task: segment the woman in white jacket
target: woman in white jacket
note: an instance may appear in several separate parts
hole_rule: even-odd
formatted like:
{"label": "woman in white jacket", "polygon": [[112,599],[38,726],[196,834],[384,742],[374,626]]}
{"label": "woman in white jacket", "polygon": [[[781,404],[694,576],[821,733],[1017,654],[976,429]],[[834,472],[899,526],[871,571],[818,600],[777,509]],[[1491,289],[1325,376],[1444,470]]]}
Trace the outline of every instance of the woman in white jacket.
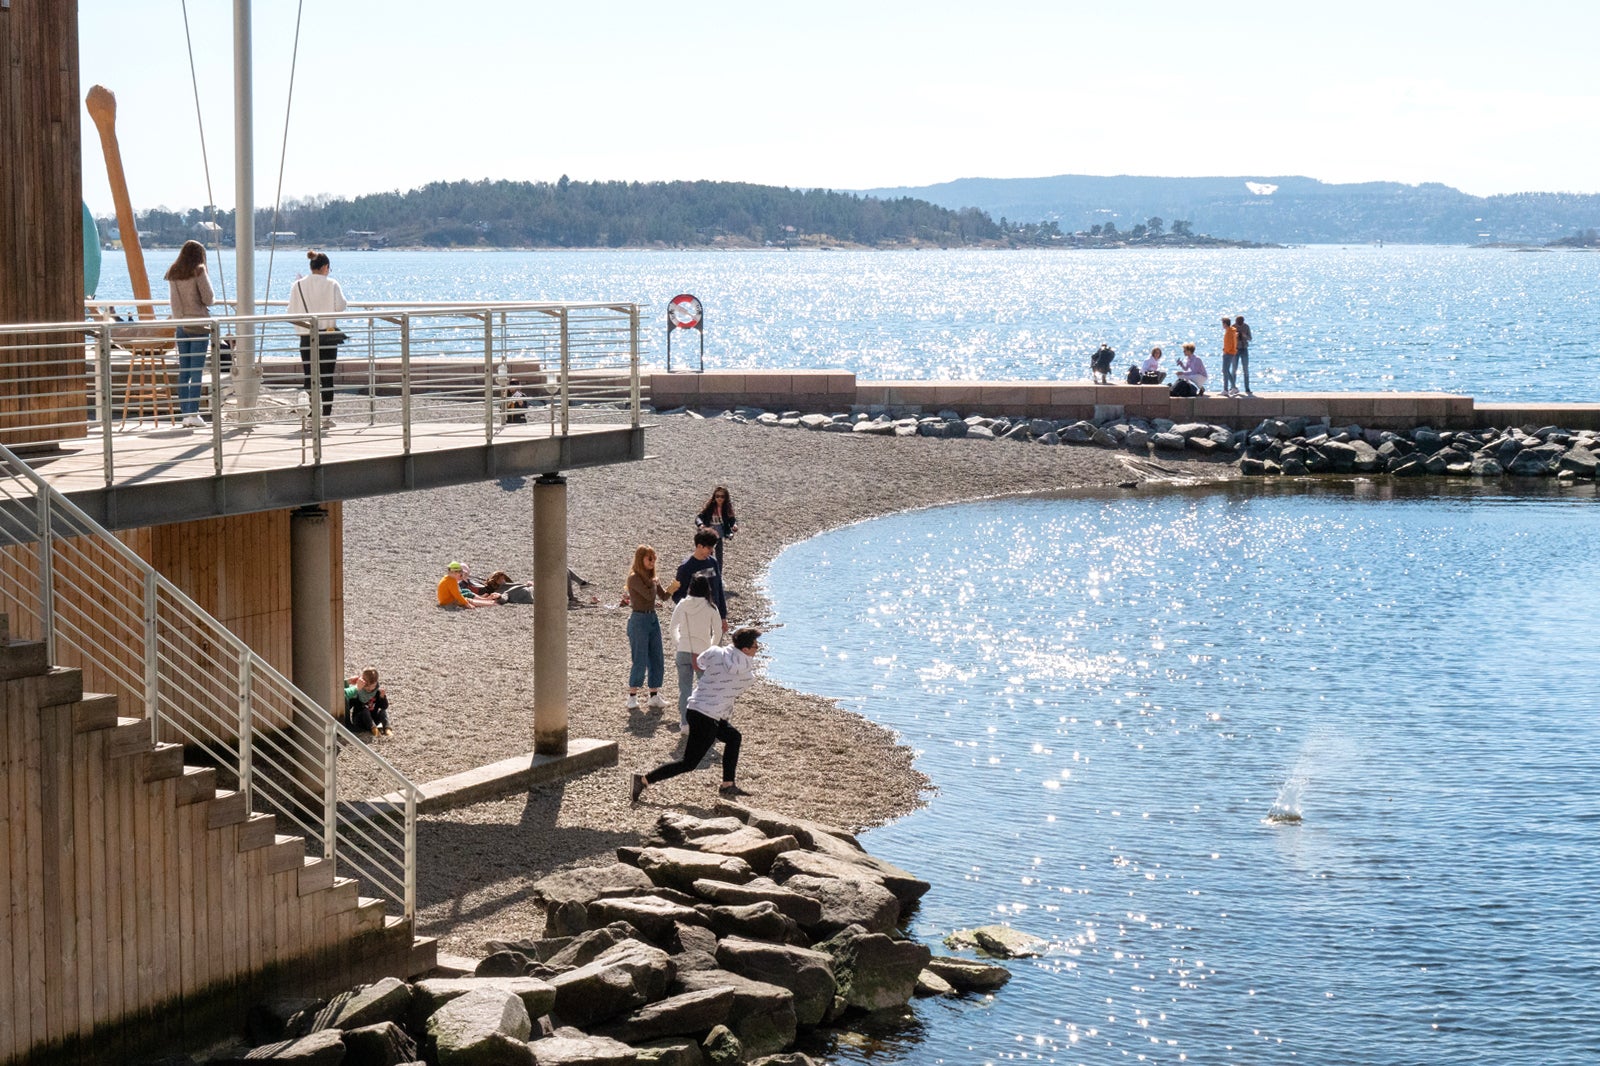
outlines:
{"label": "woman in white jacket", "polygon": [[679,729],[687,728],[687,702],[697,675],[696,660],[700,653],[716,645],[721,628],[720,614],[712,600],[712,590],[709,576],[701,571],[690,580],[687,595],[674,606],[670,625],[676,650],[675,660],[678,682]]}
{"label": "woman in white jacket", "polygon": [[[338,282],[330,277],[330,261],[327,255],[319,251],[309,251],[308,256],[311,273],[296,280],[291,287],[286,312],[296,315],[323,315],[346,310],[347,304]],[[319,317],[316,321],[318,332],[318,374],[320,381],[322,424],[326,429],[333,425],[332,412],[337,345],[330,336],[337,328],[337,319]],[[294,326],[299,335],[300,353],[303,369],[303,386],[309,397],[313,391],[312,358],[312,330],[310,325],[298,322]]]}

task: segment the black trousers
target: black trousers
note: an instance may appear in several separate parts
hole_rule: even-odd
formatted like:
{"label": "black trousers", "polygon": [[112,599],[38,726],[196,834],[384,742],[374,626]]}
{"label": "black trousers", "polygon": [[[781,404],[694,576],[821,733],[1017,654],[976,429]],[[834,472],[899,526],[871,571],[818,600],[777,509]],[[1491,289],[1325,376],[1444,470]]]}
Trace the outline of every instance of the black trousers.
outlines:
{"label": "black trousers", "polygon": [[346,727],[359,734],[366,733],[377,727],[388,729],[388,702],[386,696],[380,692],[375,699],[371,711],[358,697],[346,697]]}
{"label": "black trousers", "polygon": [[729,722],[712,718],[691,708],[687,710],[689,733],[682,758],[675,762],[665,764],[645,775],[646,783],[653,784],[694,770],[716,740],[723,742],[723,782],[734,782],[742,735]]}
{"label": "black trousers", "polygon": [[[332,412],[337,351],[337,346],[324,342],[319,345],[319,366],[321,389],[321,412],[323,417],[330,417]],[[303,370],[303,386],[309,397],[313,390],[312,359],[312,338],[310,334],[304,334],[299,337],[300,354]]]}

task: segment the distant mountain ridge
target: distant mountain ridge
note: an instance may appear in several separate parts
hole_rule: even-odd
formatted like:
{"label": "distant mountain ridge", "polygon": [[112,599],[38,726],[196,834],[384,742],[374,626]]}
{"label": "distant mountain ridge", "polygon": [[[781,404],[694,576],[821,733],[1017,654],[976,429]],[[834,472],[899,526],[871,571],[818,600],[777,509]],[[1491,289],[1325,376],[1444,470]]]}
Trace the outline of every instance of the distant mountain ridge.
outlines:
{"label": "distant mountain ridge", "polygon": [[1061,175],[1052,177],[1007,179],[967,178],[934,185],[861,190],[864,195],[888,199],[911,197],[951,209],[976,208],[1009,223],[1054,221],[1066,233],[1113,221],[1120,231],[1152,218],[1189,221],[1194,232],[1271,243],[1361,243],[1374,242],[1468,244],[1491,242],[1545,242],[1600,225],[1600,194],[1524,193],[1478,197],[1435,182],[1415,186],[1392,182],[1333,184],[1302,176],[1170,177]]}

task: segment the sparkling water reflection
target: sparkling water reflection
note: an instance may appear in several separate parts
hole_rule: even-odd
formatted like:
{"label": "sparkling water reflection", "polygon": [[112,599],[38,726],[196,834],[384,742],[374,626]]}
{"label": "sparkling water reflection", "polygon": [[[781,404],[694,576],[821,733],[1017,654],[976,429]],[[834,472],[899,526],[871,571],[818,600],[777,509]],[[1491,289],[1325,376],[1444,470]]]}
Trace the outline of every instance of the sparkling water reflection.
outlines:
{"label": "sparkling water reflection", "polygon": [[1600,547],[1593,492],[1537,499],[1472,496],[1373,500],[1396,491],[1367,483],[1312,491],[1291,486],[1155,497],[991,502],[899,515],[833,532],[786,550],[768,574],[780,628],[770,636],[771,675],[789,685],[836,696],[901,732],[939,788],[927,809],[868,835],[868,847],[934,881],[912,931],[931,944],[958,927],[1004,920],[1052,942],[1045,958],[1014,965],[1018,977],[989,1004],[921,1006],[914,1040],[833,1051],[836,1061],[1549,1063],[1594,1055],[1589,1019],[1600,1006],[1600,920],[1592,904],[1600,810],[1592,584],[1582,572]]}
{"label": "sparkling water reflection", "polygon": [[[873,379],[1087,379],[1087,357],[1104,339],[1124,355],[1194,339],[1206,360],[1218,359],[1221,315],[1243,312],[1254,325],[1251,386],[1271,391],[1452,391],[1500,401],[1588,401],[1600,371],[1600,256],[1584,253],[1533,253],[1501,249],[1315,246],[1264,250],[837,252],[727,251],[334,251],[334,271],[351,300],[632,300],[664,316],[667,299],[693,291],[705,303],[707,367],[841,367]],[[124,302],[131,293],[123,260],[107,256],[99,296]],[[305,260],[299,249],[279,253],[273,268],[273,297],[281,300]],[[664,358],[661,317],[645,333],[659,363]],[[698,346],[674,346],[680,359],[698,363]],[[263,252],[255,270],[259,285],[267,283],[267,257]]]}

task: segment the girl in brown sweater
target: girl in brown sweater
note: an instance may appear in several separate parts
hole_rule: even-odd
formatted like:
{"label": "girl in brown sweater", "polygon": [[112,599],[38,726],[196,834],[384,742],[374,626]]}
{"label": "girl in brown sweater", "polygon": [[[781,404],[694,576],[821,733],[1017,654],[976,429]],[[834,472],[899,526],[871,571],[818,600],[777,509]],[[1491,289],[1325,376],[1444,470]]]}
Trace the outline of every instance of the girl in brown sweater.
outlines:
{"label": "girl in brown sweater", "polygon": [[649,691],[648,706],[651,710],[659,710],[664,706],[659,691],[664,675],[664,660],[661,627],[655,606],[670,599],[673,588],[662,587],[656,576],[657,553],[650,545],[638,545],[620,604],[630,606],[631,612],[627,625],[631,662],[626,706],[630,711],[639,707],[637,696],[640,685],[647,682]]}

